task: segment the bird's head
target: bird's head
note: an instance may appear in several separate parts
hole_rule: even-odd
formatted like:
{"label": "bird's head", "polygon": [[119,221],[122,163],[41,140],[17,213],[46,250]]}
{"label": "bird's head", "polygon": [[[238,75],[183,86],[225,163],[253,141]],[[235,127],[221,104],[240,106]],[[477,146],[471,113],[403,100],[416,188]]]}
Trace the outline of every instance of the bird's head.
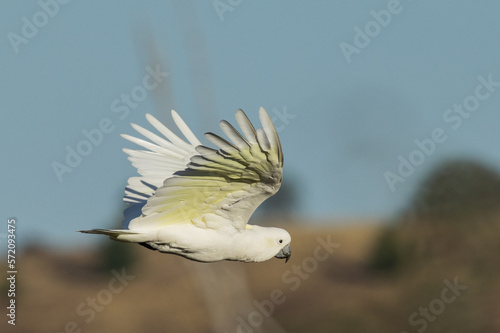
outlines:
{"label": "bird's head", "polygon": [[236,250],[234,260],[250,262],[260,262],[268,260],[274,257],[288,260],[291,255],[291,236],[286,230],[272,227],[263,227],[255,225],[247,225],[247,229],[236,237],[235,236],[233,245]]}
{"label": "bird's head", "polygon": [[291,255],[291,236],[286,230],[277,228],[267,228],[269,233],[267,240],[267,244],[269,248],[271,248],[274,254],[274,257],[281,259],[285,259],[285,263],[288,261]]}

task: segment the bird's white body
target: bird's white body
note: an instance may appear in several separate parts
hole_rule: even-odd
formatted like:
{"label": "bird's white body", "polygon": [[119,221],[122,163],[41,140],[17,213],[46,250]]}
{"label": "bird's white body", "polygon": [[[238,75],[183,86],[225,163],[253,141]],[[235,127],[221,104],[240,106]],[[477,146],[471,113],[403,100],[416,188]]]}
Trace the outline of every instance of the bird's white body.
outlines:
{"label": "bird's white body", "polygon": [[132,127],[156,144],[123,134],[126,139],[145,147],[150,151],[124,150],[142,177],[130,177],[126,192],[125,201],[141,207],[141,214],[129,219],[127,229],[94,229],[82,232],[108,235],[114,240],[138,243],[150,249],[179,255],[195,261],[208,262],[231,260],[247,262],[259,262],[275,257],[288,259],[291,253],[290,244],[291,238],[287,231],[277,228],[248,225],[248,220],[257,207],[266,199],[278,191],[282,178],[283,157],[277,133],[267,113],[261,107],[260,116],[264,128],[256,131],[244,113],[239,109],[235,116],[243,132],[244,137],[227,122],[221,122],[221,127],[232,142],[227,141],[212,133],[206,133],[207,138],[221,148],[217,150],[203,146],[177,114],[172,110],[173,119],[189,143],[180,139],[152,116],[146,115],[149,121],[168,141],[132,123]]}
{"label": "bird's white body", "polygon": [[[286,235],[286,231],[282,229],[268,227],[252,226],[245,231],[239,231],[231,227],[215,229],[208,228],[204,229],[188,224],[174,224],[174,225],[150,231],[144,231],[140,233],[122,233],[114,239],[121,241],[139,243],[149,248],[160,252],[180,255],[195,261],[208,262],[214,262],[224,260],[231,260],[247,262],[258,262],[270,259],[276,255],[281,249],[280,243],[274,244],[274,240],[268,237],[270,232]],[[268,252],[261,251],[267,246],[271,246],[276,251]]]}

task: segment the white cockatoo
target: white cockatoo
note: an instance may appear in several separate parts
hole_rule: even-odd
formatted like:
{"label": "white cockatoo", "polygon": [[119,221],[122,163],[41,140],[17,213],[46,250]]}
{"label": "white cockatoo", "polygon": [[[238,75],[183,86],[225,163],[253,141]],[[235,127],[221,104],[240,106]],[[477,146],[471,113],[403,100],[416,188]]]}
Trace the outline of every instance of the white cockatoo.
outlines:
{"label": "white cockatoo", "polygon": [[235,116],[243,135],[226,121],[221,121],[219,125],[230,141],[212,133],[205,133],[206,138],[217,146],[218,150],[203,146],[179,115],[172,110],[173,120],[188,142],[181,139],[150,114],[146,115],[147,120],[164,138],[157,135],[135,124],[131,126],[151,142],[123,134],[124,138],[147,149],[143,150],[123,149],[141,176],[129,178],[124,200],[129,203],[142,206],[140,215],[130,220],[127,229],[93,229],[80,232],[107,235],[114,240],[141,244],[149,249],[179,255],[199,262],[214,262],[224,260],[248,262],[261,262],[274,257],[288,260],[291,254],[291,236],[284,229],[246,224],[251,215],[261,203],[279,190],[282,180],[283,154],[277,131],[265,109],[260,107],[259,116],[263,128],[255,129],[243,111],[238,109]]}

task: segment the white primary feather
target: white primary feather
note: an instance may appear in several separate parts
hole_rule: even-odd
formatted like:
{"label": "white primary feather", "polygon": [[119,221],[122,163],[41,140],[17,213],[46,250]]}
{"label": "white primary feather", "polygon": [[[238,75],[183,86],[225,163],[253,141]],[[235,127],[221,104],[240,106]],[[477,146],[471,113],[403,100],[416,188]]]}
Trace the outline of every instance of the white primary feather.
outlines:
{"label": "white primary feather", "polygon": [[140,126],[132,124],[134,129],[152,142],[126,135],[121,135],[126,139],[149,150],[136,150],[124,149],[133,165],[137,168],[140,177],[131,177],[126,188],[124,201],[143,205],[142,213],[130,221],[127,230],[94,229],[86,232],[109,235],[113,239],[140,243],[149,248],[163,252],[178,254],[193,260],[204,261],[232,260],[249,261],[263,261],[275,256],[282,258],[290,256],[290,236],[285,230],[246,225],[250,217],[262,202],[277,192],[280,187],[282,179],[283,153],[277,132],[267,112],[261,107],[259,115],[263,128],[256,130],[242,110],[238,110],[235,117],[243,135],[226,121],[221,121],[219,125],[230,141],[212,133],[206,133],[206,137],[219,148],[215,149],[203,146],[179,115],[172,110],[173,120],[188,142],[181,139],[151,115],[146,115],[147,120],[163,137],[159,136]]}

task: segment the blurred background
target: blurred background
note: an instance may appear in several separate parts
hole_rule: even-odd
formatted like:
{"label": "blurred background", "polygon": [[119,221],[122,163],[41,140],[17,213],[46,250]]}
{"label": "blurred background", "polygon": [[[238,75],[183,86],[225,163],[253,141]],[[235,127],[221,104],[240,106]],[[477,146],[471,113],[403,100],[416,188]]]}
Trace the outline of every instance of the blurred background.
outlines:
{"label": "blurred background", "polygon": [[[16,219],[16,326],[8,325],[5,314],[0,325],[2,332],[145,332],[500,332],[498,270],[500,218],[500,131],[500,46],[498,42],[500,3],[493,1],[474,2],[389,0],[375,1],[256,1],[234,0],[186,1],[85,1],[42,0],[1,3],[0,92],[1,126],[3,227],[0,231],[1,253],[7,253],[8,219]],[[130,122],[149,128],[144,114],[151,113],[174,130],[169,110],[175,109],[203,142],[202,132],[220,133],[219,120],[234,122],[234,112],[241,107],[257,125],[259,106],[266,108],[278,129],[285,155],[284,184],[276,196],[264,203],[250,222],[287,228],[293,236],[293,256],[286,265],[278,259],[259,264],[230,263],[200,264],[141,248],[75,232],[80,229],[119,227],[122,219],[124,185],[136,173],[121,148],[136,148],[119,134],[134,134]],[[9,282],[4,278],[0,285],[3,312],[9,303]],[[7,254],[0,264],[7,273]]]}

